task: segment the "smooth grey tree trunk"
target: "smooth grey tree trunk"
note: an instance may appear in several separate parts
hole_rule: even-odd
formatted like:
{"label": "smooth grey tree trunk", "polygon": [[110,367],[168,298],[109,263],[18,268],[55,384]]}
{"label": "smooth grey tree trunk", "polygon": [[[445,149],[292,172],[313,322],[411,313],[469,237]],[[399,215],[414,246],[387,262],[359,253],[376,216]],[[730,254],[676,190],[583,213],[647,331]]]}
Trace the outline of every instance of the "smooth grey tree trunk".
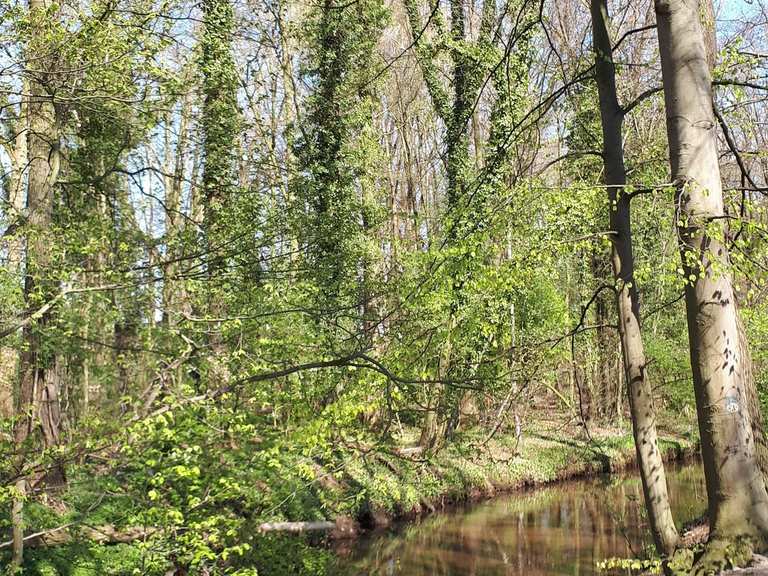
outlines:
{"label": "smooth grey tree trunk", "polygon": [[685,291],[691,360],[707,489],[711,531],[709,551],[698,565],[722,562],[724,554],[723,542],[747,536],[761,550],[768,541],[768,494],[757,461],[746,379],[749,373],[748,355],[741,352],[738,316],[733,289],[726,235],[728,230],[719,169],[715,125],[712,109],[711,77],[698,0],[655,0],[664,89],[672,177],[677,187],[676,216],[683,270],[688,280]]}
{"label": "smooth grey tree trunk", "polygon": [[[753,434],[756,447],[758,464],[763,474],[764,478],[768,479],[768,448],[760,408],[757,386],[752,369],[752,363],[749,345],[743,323],[739,321],[739,343],[743,370],[742,377],[745,387]],[[713,0],[703,0],[701,7],[701,16],[703,27],[708,66],[711,74],[717,63],[717,40],[715,14]]]}
{"label": "smooth grey tree trunk", "polygon": [[606,0],[591,0],[591,9],[596,76],[600,103],[603,139],[604,178],[608,193],[612,239],[612,268],[616,284],[616,297],[623,362],[626,379],[637,455],[647,510],[655,545],[660,555],[667,556],[673,553],[679,541],[671,510],[663,461],[658,445],[652,387],[646,372],[646,360],[640,327],[639,296],[634,276],[634,263],[631,228],[630,197],[625,189],[626,175],[623,152],[622,127],[624,113],[618,102],[611,40],[608,28],[609,17]]}

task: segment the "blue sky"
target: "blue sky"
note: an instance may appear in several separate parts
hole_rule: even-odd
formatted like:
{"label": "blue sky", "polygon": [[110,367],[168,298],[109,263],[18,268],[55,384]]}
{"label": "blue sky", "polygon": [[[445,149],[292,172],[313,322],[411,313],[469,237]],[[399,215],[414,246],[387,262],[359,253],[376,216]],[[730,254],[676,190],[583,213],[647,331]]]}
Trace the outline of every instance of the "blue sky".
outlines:
{"label": "blue sky", "polygon": [[736,19],[746,17],[752,14],[759,12],[759,6],[756,0],[720,0],[717,4],[719,8],[718,17],[722,19]]}

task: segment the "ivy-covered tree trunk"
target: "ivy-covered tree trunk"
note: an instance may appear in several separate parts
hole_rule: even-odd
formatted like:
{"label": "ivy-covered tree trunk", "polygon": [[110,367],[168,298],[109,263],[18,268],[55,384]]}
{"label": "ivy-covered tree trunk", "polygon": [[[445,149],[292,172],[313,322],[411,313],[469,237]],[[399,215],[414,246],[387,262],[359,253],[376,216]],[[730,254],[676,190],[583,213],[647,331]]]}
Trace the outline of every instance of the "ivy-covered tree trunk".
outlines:
{"label": "ivy-covered tree trunk", "polygon": [[[450,0],[450,40],[451,82],[447,90],[441,83],[439,70],[436,62],[437,50],[423,39],[416,36],[424,31],[416,0],[406,0],[405,7],[412,35],[416,43],[416,56],[434,108],[445,126],[445,149],[447,240],[452,243],[462,236],[461,231],[470,221],[471,207],[465,205],[468,184],[471,180],[469,133],[475,103],[480,91],[484,65],[477,60],[478,47],[489,48],[491,30],[495,20],[495,4],[490,1],[484,2],[481,28],[476,42],[471,42],[467,36],[466,14],[467,6],[465,0]],[[461,395],[451,401],[451,406],[445,406],[449,395],[442,384],[437,384],[427,398],[425,415],[419,445],[428,448],[436,446],[443,437],[452,431],[446,424],[446,414],[453,413],[452,428],[459,425]],[[453,350],[456,333],[464,273],[457,270],[457,274],[450,279],[449,316],[443,342],[437,356],[437,381],[442,382],[449,379],[455,362]],[[467,262],[459,261],[456,267],[460,267]],[[444,33],[440,24],[437,32]]]}
{"label": "ivy-covered tree trunk", "polygon": [[353,64],[350,59],[360,39],[352,34],[353,24],[344,18],[341,10],[334,8],[334,0],[325,0],[311,33],[316,52],[313,56],[311,75],[317,83],[316,90],[310,98],[309,123],[306,140],[298,152],[301,164],[308,170],[308,178],[303,181],[302,199],[308,207],[310,258],[315,267],[315,278],[323,295],[331,299],[331,308],[350,304],[346,297],[352,280],[355,258],[351,252],[354,237],[359,237],[359,231],[355,221],[355,173],[349,157],[349,147],[354,136],[354,129],[349,120],[357,102],[350,98],[350,88],[345,81]]}
{"label": "ivy-covered tree trunk", "polygon": [[[216,320],[226,316],[225,277],[232,250],[228,236],[233,234],[227,225],[233,221],[231,214],[235,211],[238,156],[238,132],[241,127],[239,107],[237,102],[238,80],[233,54],[234,11],[230,0],[204,0],[200,66],[202,73],[203,104],[201,121],[204,155],[202,179],[204,248],[207,276],[204,292],[203,312],[211,318],[207,338],[211,353],[210,360],[213,380],[221,382],[229,378],[221,332],[222,322]],[[175,278],[168,278],[172,284]]]}
{"label": "ivy-covered tree trunk", "polygon": [[699,571],[724,565],[725,543],[747,537],[759,550],[768,546],[768,492],[758,464],[746,381],[748,356],[741,351],[739,324],[726,237],[728,229],[720,176],[712,101],[711,78],[700,14],[700,2],[691,0],[655,0],[665,97],[672,178],[677,188],[676,218],[682,264],[686,279],[685,295],[691,360],[707,489],[711,529],[708,551],[699,562]]}
{"label": "ivy-covered tree trunk", "polygon": [[678,538],[670,506],[664,465],[658,443],[652,387],[647,372],[647,366],[640,326],[640,311],[639,294],[634,275],[634,258],[632,240],[630,203],[631,197],[625,188],[626,182],[622,133],[623,111],[618,102],[612,44],[610,36],[607,0],[591,0],[591,10],[596,77],[599,97],[603,140],[602,152],[605,183],[607,187],[612,247],[611,262],[615,284],[620,339],[637,455],[645,501],[655,545],[660,555],[667,556],[674,552]]}
{"label": "ivy-covered tree trunk", "polygon": [[310,44],[306,81],[314,88],[307,101],[308,111],[296,149],[296,156],[302,175],[296,181],[303,214],[300,236],[305,244],[311,271],[308,276],[317,286],[322,301],[315,306],[320,312],[327,327],[343,323],[344,310],[356,309],[362,312],[349,318],[356,330],[365,330],[361,317],[374,306],[367,295],[370,271],[367,267],[365,249],[368,231],[374,226],[368,211],[366,163],[370,154],[364,132],[372,110],[372,89],[370,72],[375,62],[375,51],[385,14],[380,0],[362,0],[355,5],[339,4],[333,0],[324,0],[322,5],[310,11],[307,20]]}
{"label": "ivy-covered tree trunk", "polygon": [[[217,235],[223,227],[220,219],[235,191],[237,176],[238,131],[240,127],[239,110],[237,99],[238,79],[232,51],[234,20],[233,8],[229,0],[205,0],[202,5],[204,26],[201,44],[201,68],[203,79],[202,91],[204,96],[201,124],[203,133],[204,160],[202,181],[205,198],[205,216],[204,227],[210,250],[217,251]],[[214,261],[213,266],[221,263]],[[216,255],[209,253],[209,258]]]}

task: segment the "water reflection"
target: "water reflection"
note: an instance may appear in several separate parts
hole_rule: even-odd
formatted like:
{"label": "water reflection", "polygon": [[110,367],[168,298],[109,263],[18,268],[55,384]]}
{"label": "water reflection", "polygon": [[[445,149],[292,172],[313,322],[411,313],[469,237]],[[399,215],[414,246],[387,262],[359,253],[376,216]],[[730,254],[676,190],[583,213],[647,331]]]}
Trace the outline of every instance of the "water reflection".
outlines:
{"label": "water reflection", "polygon": [[[596,574],[595,563],[610,556],[632,556],[651,545],[639,478],[631,474],[619,479],[603,478],[574,482],[502,497],[485,503],[433,516],[390,533],[374,535],[358,543],[341,562],[339,573],[351,576],[434,576],[583,575]],[[702,471],[698,464],[674,467],[668,474],[673,511],[678,522],[685,522],[699,516],[705,507],[706,497]]]}

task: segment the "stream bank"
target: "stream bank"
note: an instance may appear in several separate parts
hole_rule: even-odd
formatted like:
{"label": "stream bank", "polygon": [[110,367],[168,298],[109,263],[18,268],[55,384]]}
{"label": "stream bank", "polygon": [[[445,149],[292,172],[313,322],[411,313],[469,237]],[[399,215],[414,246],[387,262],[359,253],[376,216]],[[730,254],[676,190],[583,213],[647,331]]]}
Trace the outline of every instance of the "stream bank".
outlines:
{"label": "stream bank", "polygon": [[[227,561],[236,574],[267,576],[314,576],[339,574],[334,548],[348,548],[382,528],[397,522],[421,519],[434,512],[472,501],[478,501],[521,489],[624,470],[635,463],[635,450],[631,432],[626,428],[590,430],[590,436],[557,424],[529,426],[520,443],[514,435],[500,435],[489,440],[483,430],[464,430],[448,448],[426,457],[403,446],[413,446],[416,431],[397,439],[389,446],[338,448],[332,458],[312,458],[296,453],[277,453],[274,474],[250,481],[246,496],[269,504],[262,509],[241,509],[242,527],[235,536],[241,547],[239,555],[231,555]],[[75,573],[80,576],[140,574],[144,576],[167,573],[169,556],[174,551],[161,544],[185,537],[183,533],[158,531],[142,542],[102,546],[83,540],[52,548],[29,548],[25,574],[50,576]],[[263,523],[310,522],[321,524],[333,520],[340,529],[331,534],[323,532],[304,534],[259,531]],[[663,435],[659,446],[668,461],[681,459],[695,451],[695,442],[689,435]],[[84,523],[99,526],[125,516],[125,507],[107,508],[95,508]],[[56,516],[40,527],[64,525],[68,518]]]}
{"label": "stream bank", "polygon": [[[554,483],[543,487],[511,493],[483,502],[456,506],[442,513],[396,525],[392,529],[368,533],[341,552],[334,574],[338,576],[582,576],[592,575],[611,576],[642,574],[656,565],[645,509],[641,482],[633,470]],[[700,516],[706,506],[706,491],[702,469],[698,462],[670,463],[667,470],[670,500],[675,518],[684,524]]]}
{"label": "stream bank", "polygon": [[[385,533],[387,528],[412,524],[417,527],[427,518],[440,518],[441,513],[431,517],[432,512],[456,509],[467,503],[493,499],[514,498],[538,491],[530,489],[551,485],[555,487],[567,480],[596,478],[625,471],[636,464],[636,454],[631,431],[625,428],[591,430],[588,438],[576,431],[552,427],[540,426],[528,431],[520,444],[513,435],[501,435],[486,443],[484,436],[465,433],[461,441],[433,456],[422,458],[406,450],[370,452],[363,457],[350,458],[336,474],[318,474],[318,483],[352,499],[357,504],[336,518],[337,530],[325,535],[266,534],[249,541],[260,558],[257,564],[260,576],[332,574],[340,573],[335,565],[336,557],[323,557],[323,542],[332,541],[335,552],[345,556],[361,542]],[[667,462],[682,461],[695,455],[698,446],[693,438],[662,433],[659,446]]]}
{"label": "stream bank", "polygon": [[[513,436],[501,436],[484,444],[473,440],[470,436],[463,442],[429,457],[410,457],[384,452],[371,454],[364,460],[348,463],[344,473],[363,489],[356,496],[363,497],[355,515],[342,517],[342,530],[333,535],[339,538],[355,536],[358,531],[387,527],[394,521],[416,518],[458,503],[488,499],[498,495],[523,489],[538,487],[566,480],[623,471],[636,465],[636,453],[631,432],[623,429],[605,429],[591,432],[588,438],[573,440],[579,433],[540,429],[529,432],[521,443]],[[665,461],[680,461],[697,454],[697,444],[693,439],[661,433],[659,447]],[[346,480],[330,475],[324,481],[341,487]]]}

